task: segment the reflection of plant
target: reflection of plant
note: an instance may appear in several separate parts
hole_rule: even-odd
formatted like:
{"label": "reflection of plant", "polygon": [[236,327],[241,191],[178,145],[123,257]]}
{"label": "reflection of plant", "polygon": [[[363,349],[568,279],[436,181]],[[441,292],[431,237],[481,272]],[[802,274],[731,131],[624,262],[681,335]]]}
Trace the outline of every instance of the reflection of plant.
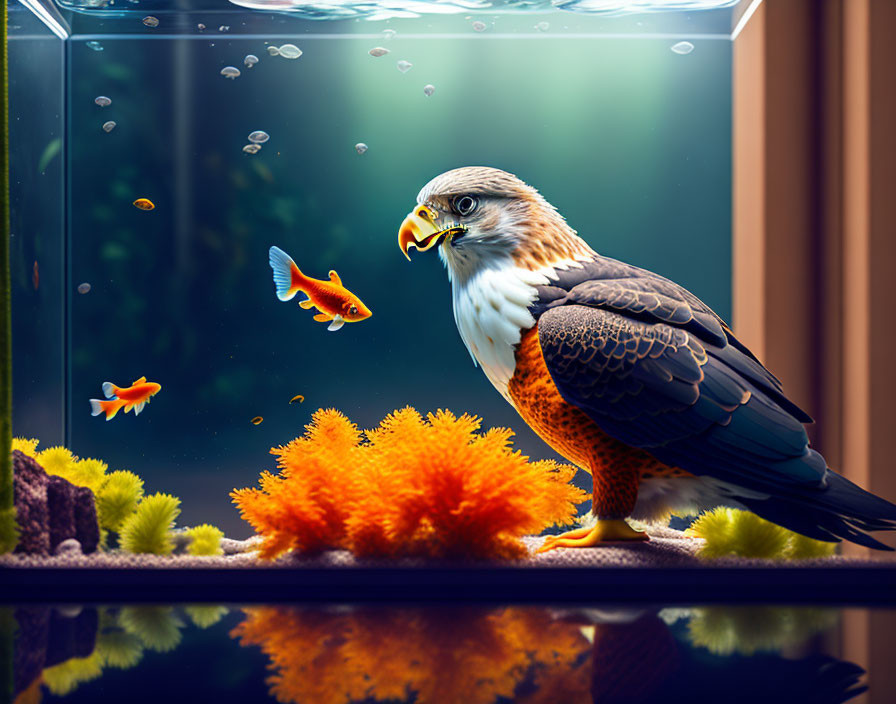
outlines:
{"label": "reflection of plant", "polygon": [[350,701],[412,699],[420,704],[463,701],[467,704],[489,704],[500,697],[512,697],[518,685],[534,672],[554,667],[569,668],[591,649],[576,625],[553,620],[544,610],[511,608],[483,611],[472,609],[364,609],[338,612],[313,609],[260,607],[246,610],[246,620],[231,633],[244,645],[258,645],[270,659],[269,692],[281,702],[319,702],[323,704],[344,704]]}
{"label": "reflection of plant", "polygon": [[537,533],[552,524],[569,524],[575,518],[575,504],[585,500],[585,493],[569,483],[576,469],[549,461],[534,462],[510,449],[511,430],[495,428],[481,435],[479,418],[440,411],[424,418],[410,407],[387,416],[377,429],[363,433],[341,413],[331,410],[317,410],[304,436],[270,452],[278,456],[281,474],[262,473],[260,487],[234,491],[232,495],[244,518],[265,538],[260,555],[269,559],[290,550],[315,552],[330,548],[346,548],[361,556],[424,555],[443,557],[520,557],[526,549],[517,538],[529,533]]}
{"label": "reflection of plant", "polygon": [[730,555],[754,558],[779,559],[800,559],[831,556],[836,548],[836,543],[823,542],[803,536],[776,525],[750,512],[731,508],[719,507],[700,516],[691,526],[688,532],[707,541],[700,553],[701,557],[714,558]]}
{"label": "reflection of plant", "polygon": [[220,621],[226,615],[228,611],[227,607],[215,605],[193,605],[184,607],[184,610],[194,625],[201,629],[206,629]]}
{"label": "reflection of plant", "polygon": [[85,658],[73,658],[43,670],[43,681],[51,693],[57,696],[65,696],[75,690],[81,684],[99,678],[102,674],[102,660],[97,650]]}
{"label": "reflection of plant", "polygon": [[837,622],[837,611],[830,609],[763,607],[708,607],[694,609],[688,625],[688,637],[693,645],[703,647],[716,655],[725,656],[735,654],[750,656],[758,652],[774,652],[803,643],[815,634],[823,632],[835,626]]}
{"label": "reflection of plant", "polygon": [[134,606],[122,608],[118,617],[118,621],[125,632],[137,637],[146,648],[159,652],[166,652],[172,650],[178,646],[181,640],[181,630],[184,624],[180,617],[176,614],[173,607],[149,606]]}
{"label": "reflection of plant", "polygon": [[[55,696],[64,696],[75,690],[80,684],[99,678],[105,668],[130,669],[140,662],[146,649],[164,653],[174,649],[180,644],[184,622],[173,607],[147,606],[136,606],[119,609],[103,608],[99,609],[99,626],[94,650],[89,656],[82,658],[72,658],[55,666],[44,669],[40,679]],[[185,606],[185,611],[196,626],[203,629],[215,624],[228,612],[227,607],[214,605]],[[35,689],[36,696],[39,703],[39,690]],[[16,702],[23,702],[21,695]]]}

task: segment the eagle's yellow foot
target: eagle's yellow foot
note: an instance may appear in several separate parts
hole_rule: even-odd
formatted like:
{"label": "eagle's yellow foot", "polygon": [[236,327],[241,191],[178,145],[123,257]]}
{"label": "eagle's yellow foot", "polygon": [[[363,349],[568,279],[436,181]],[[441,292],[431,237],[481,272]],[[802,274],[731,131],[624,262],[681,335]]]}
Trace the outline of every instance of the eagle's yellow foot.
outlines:
{"label": "eagle's yellow foot", "polygon": [[593,527],[581,528],[554,536],[548,536],[543,545],[537,552],[539,553],[562,547],[576,548],[587,547],[594,547],[606,543],[625,541],[643,541],[648,540],[647,534],[633,529],[626,521],[619,519],[598,519]]}

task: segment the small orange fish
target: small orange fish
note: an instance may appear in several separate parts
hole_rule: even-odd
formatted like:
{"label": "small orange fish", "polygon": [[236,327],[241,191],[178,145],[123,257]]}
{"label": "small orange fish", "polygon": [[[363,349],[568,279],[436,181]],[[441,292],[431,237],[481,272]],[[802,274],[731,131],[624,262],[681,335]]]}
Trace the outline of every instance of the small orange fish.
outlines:
{"label": "small orange fish", "polygon": [[327,330],[334,331],[339,329],[347,322],[356,322],[369,318],[372,314],[359,298],[344,287],[340,278],[334,270],[329,271],[329,281],[315,279],[305,276],[291,258],[284,251],[273,245],[269,251],[269,263],[273,270],[273,276],[278,298],[282,301],[290,301],[300,290],[309,297],[298,304],[305,309],[315,307],[321,312],[314,316],[314,320],[321,322],[332,321]]}
{"label": "small orange fish", "polygon": [[39,269],[38,262],[35,260],[33,264],[32,275],[32,281],[34,290],[37,291],[39,287]]}
{"label": "small orange fish", "polygon": [[133,202],[133,205],[139,209],[146,211],[153,210],[155,207],[154,203],[150,200],[146,198],[139,198]]}
{"label": "small orange fish", "polygon": [[252,418],[250,422],[254,425],[258,425],[262,423],[263,421],[263,417],[259,416],[255,416],[257,417]]}
{"label": "small orange fish", "polygon": [[136,417],[143,409],[144,405],[150,402],[151,397],[160,391],[161,387],[158,383],[147,382],[146,377],[142,377],[126,388],[119,387],[109,382],[104,382],[101,389],[108,400],[90,399],[92,411],[91,415],[95,416],[105,413],[107,421],[111,420],[123,407],[126,414],[133,409]]}

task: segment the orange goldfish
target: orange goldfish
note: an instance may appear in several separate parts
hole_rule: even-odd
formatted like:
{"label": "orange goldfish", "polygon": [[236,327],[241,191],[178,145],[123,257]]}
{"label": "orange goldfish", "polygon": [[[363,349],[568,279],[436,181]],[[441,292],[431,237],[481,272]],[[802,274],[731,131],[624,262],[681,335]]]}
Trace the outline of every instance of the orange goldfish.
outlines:
{"label": "orange goldfish", "polygon": [[149,403],[152,396],[159,392],[161,387],[158,383],[147,382],[145,376],[133,382],[132,386],[124,388],[119,387],[109,382],[104,382],[101,389],[108,400],[90,399],[92,415],[96,416],[105,413],[107,421],[111,420],[123,407],[126,414],[133,409],[136,416],[142,411],[145,404]]}
{"label": "orange goldfish", "polygon": [[273,270],[273,276],[278,298],[282,301],[291,300],[300,290],[307,295],[307,299],[298,303],[304,309],[315,307],[321,312],[314,316],[314,320],[321,322],[332,321],[327,330],[334,331],[339,329],[347,322],[356,322],[369,318],[372,314],[359,298],[344,287],[336,271],[330,270],[328,281],[315,279],[305,276],[290,256],[276,246],[272,246],[269,251],[269,263]]}

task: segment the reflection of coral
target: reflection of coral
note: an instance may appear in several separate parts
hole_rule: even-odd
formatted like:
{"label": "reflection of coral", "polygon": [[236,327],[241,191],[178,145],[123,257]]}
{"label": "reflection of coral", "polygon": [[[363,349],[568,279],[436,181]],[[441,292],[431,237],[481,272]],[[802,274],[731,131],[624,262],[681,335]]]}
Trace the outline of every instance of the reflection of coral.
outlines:
{"label": "reflection of coral", "polygon": [[[420,704],[463,701],[467,704],[489,704],[499,697],[510,697],[530,674],[561,668],[568,670],[591,649],[577,625],[555,621],[541,609],[510,608],[487,611],[470,608],[447,609],[365,609],[345,611],[261,607],[246,610],[246,619],[232,633],[244,645],[259,645],[268,656],[273,673],[268,680],[271,692],[280,702],[316,702],[334,704],[370,699],[378,701],[412,698]],[[584,695],[580,691],[568,701],[581,701]]]}
{"label": "reflection of coral", "polygon": [[688,625],[688,637],[693,645],[703,647],[716,655],[730,655],[735,653],[748,656],[758,652],[774,652],[803,643],[815,634],[823,632],[835,626],[837,622],[837,611],[832,609],[764,607],[709,607],[695,609]]}
{"label": "reflection of coral", "polygon": [[569,524],[575,518],[575,505],[586,498],[583,492],[569,483],[576,469],[549,461],[534,462],[510,449],[511,430],[497,428],[479,435],[480,419],[466,415],[458,417],[444,410],[424,417],[409,407],[387,416],[377,429],[362,434],[345,416],[334,410],[318,410],[304,436],[271,452],[279,457],[280,475],[262,474],[259,489],[246,488],[231,494],[246,520],[265,538],[261,554],[269,559],[289,550],[320,551],[329,548],[347,548],[359,555],[425,555],[441,557],[517,557],[526,552],[518,537],[540,531],[552,524]]}
{"label": "reflection of coral", "polygon": [[714,558],[732,555],[754,558],[779,559],[800,559],[831,556],[835,551],[837,544],[812,539],[778,526],[750,512],[731,508],[719,507],[702,515],[690,526],[689,533],[705,540],[706,544],[699,554],[703,557]]}

